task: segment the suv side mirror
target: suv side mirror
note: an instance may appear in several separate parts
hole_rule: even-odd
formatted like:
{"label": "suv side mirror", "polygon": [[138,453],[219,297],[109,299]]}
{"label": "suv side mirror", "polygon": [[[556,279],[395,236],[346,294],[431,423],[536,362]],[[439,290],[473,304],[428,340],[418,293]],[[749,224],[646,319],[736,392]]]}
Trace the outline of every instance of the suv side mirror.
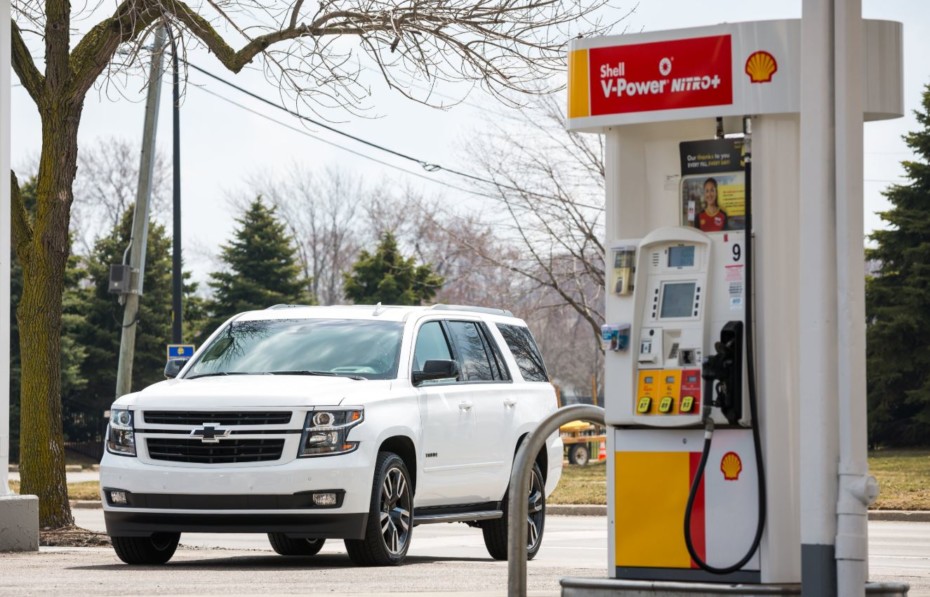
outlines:
{"label": "suv side mirror", "polygon": [[453,360],[427,360],[424,364],[422,371],[413,371],[412,376],[414,385],[418,385],[424,381],[450,378],[457,379],[459,375],[459,367],[457,361]]}
{"label": "suv side mirror", "polygon": [[185,358],[181,359],[171,359],[167,361],[164,371],[164,374],[167,379],[176,378],[182,368],[188,363],[189,359]]}

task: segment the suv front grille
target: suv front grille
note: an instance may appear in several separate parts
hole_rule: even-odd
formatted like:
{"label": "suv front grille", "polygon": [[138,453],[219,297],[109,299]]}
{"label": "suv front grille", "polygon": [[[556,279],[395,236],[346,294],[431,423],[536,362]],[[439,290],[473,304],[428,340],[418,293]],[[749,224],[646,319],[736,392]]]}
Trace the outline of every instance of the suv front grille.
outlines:
{"label": "suv front grille", "polygon": [[144,411],[143,416],[146,424],[200,425],[207,423],[215,423],[226,426],[235,425],[263,425],[288,424],[291,419],[291,411],[250,412],[248,411],[242,412],[158,411]]}
{"label": "suv front grille", "polygon": [[177,438],[146,438],[150,458],[157,460],[205,464],[223,464],[272,461],[280,459],[284,444],[284,439],[225,439],[213,444],[205,444],[199,439]]}

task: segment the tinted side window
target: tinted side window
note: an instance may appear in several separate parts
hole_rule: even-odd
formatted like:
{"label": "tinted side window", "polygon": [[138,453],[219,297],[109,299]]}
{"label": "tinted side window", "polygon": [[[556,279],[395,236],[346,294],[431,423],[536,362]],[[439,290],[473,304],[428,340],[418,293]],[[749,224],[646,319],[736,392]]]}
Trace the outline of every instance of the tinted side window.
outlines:
{"label": "tinted side window", "polygon": [[452,360],[453,358],[447,341],[439,321],[431,321],[422,325],[418,333],[414,354],[414,370],[422,371],[424,365],[427,360]]}
{"label": "tinted side window", "polygon": [[486,349],[486,343],[476,323],[463,321],[449,321],[448,326],[459,357],[464,381],[493,381],[495,377],[494,372],[496,365],[492,360]]}
{"label": "tinted side window", "polygon": [[548,376],[539,350],[529,330],[521,326],[501,324],[496,324],[514,356],[523,377],[526,381],[548,381]]}
{"label": "tinted side window", "polygon": [[504,359],[500,348],[485,324],[481,322],[479,329],[484,340],[485,340],[486,348],[491,358],[492,364],[492,371],[496,380],[511,381],[511,376]]}

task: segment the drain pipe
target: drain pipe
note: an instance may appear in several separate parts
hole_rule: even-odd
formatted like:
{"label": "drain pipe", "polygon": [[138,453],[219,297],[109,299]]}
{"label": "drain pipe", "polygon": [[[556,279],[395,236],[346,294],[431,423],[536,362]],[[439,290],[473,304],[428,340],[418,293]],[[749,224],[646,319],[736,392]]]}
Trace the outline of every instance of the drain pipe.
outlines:
{"label": "drain pipe", "polygon": [[[605,425],[605,409],[596,406],[576,404],[560,408],[543,420],[535,430],[526,437],[517,451],[510,480],[508,523],[508,597],[526,597],[527,593],[526,567],[527,563],[527,521],[528,509],[527,496],[530,485],[530,475],[536,456],[545,445],[546,439],[562,425],[575,420],[580,420]],[[608,444],[612,444],[612,440],[608,436]]]}
{"label": "drain pipe", "polygon": [[867,507],[878,496],[877,482],[868,473],[867,456],[865,326],[865,284],[861,266],[864,262],[862,173],[863,169],[863,95],[862,67],[864,55],[862,48],[863,28],[861,0],[834,0],[835,132],[837,318],[838,365],[837,369],[839,452],[836,551],[837,595],[846,596],[864,595],[868,574]]}

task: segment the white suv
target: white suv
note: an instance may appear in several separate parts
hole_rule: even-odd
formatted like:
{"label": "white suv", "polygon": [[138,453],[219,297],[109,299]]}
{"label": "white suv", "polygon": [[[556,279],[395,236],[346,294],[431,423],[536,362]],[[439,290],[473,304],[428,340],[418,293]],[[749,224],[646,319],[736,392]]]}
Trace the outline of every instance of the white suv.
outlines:
{"label": "white suv", "polygon": [[[343,539],[350,558],[359,565],[391,565],[403,562],[416,524],[460,521],[482,529],[487,550],[495,559],[507,559],[507,488],[517,447],[558,404],[537,347],[526,325],[505,311],[464,307],[278,307],[236,315],[216,331],[188,362],[168,362],[165,381],[122,397],[112,404],[100,479],[106,527],[118,557],[128,564],[160,564],[172,558],[182,532],[266,532],[275,551],[283,555],[315,555],[328,537]],[[528,555],[532,558],[540,547],[545,519],[545,500],[561,477],[562,443],[554,433],[535,459],[529,499]]]}

